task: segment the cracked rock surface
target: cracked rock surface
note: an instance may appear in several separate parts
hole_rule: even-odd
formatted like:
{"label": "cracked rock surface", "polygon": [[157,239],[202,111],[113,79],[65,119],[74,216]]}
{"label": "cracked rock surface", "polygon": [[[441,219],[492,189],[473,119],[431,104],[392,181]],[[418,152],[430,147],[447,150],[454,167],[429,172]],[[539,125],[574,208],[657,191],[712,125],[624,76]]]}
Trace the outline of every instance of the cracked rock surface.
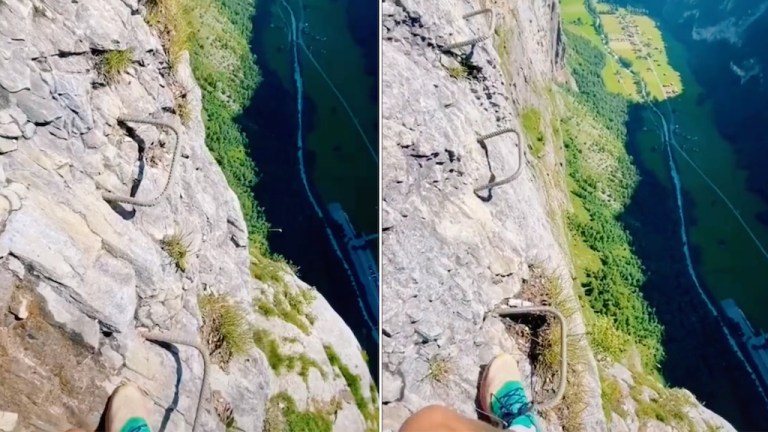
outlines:
{"label": "cracked rock surface", "polygon": [[[569,83],[558,1],[521,2],[502,0],[384,0],[383,7],[383,227],[383,430],[396,432],[407,417],[430,404],[449,406],[470,418],[478,418],[476,399],[481,370],[497,353],[516,354],[529,397],[542,383],[505,323],[491,313],[497,306],[512,306],[535,275],[531,268],[538,268],[558,279],[564,296],[574,302],[572,267],[559,215],[569,209],[560,134],[549,126],[554,111],[560,110],[556,96],[548,92],[554,85]],[[568,319],[568,333],[585,357],[568,370],[580,380],[584,405],[578,414],[584,431],[667,431],[680,430],[654,419],[638,419],[632,393],[641,392],[648,401],[660,398],[653,389],[632,381],[632,374],[623,365],[600,363],[619,390],[622,401],[613,401],[632,413],[604,418],[598,365],[584,335],[586,331],[581,313],[574,312]],[[692,401],[686,411],[695,430],[734,430],[724,420],[701,405],[688,392],[675,390]],[[541,111],[545,150],[538,158],[531,155],[520,115],[529,106]],[[487,33],[490,20],[484,15],[463,20],[462,15],[488,6],[496,12],[496,27],[488,41],[446,53],[440,48]],[[544,430],[562,431],[564,421],[556,410],[539,416]],[[476,193],[474,189],[512,174],[520,167],[519,176],[507,185]],[[481,146],[477,138],[509,127],[517,131],[490,138]]]}
{"label": "cracked rock surface", "polygon": [[[318,293],[311,308],[318,320],[308,335],[275,318],[268,319],[253,312],[253,298],[273,288],[251,278],[245,225],[238,201],[206,147],[201,112],[201,96],[185,54],[173,75],[159,39],[146,24],[136,1],[3,0],[0,4],[0,426],[3,430],[58,431],[73,426],[95,428],[108,394],[123,381],[137,382],[153,403],[152,430],[191,431],[203,369],[199,353],[184,345],[168,350],[142,340],[137,329],[144,328],[197,340],[202,326],[197,297],[205,293],[224,294],[242,308],[250,325],[259,324],[279,336],[295,336],[298,351],[308,350],[326,374],[307,385],[290,374],[278,376],[271,370],[264,355],[253,346],[248,354],[231,362],[225,370],[214,364],[209,387],[204,392],[201,431],[225,430],[210,401],[212,389],[227,400],[241,429],[261,431],[268,397],[278,391],[288,391],[301,408],[346,392],[346,384],[329,363],[322,346],[331,344],[347,366],[359,375],[367,398],[371,381],[353,333]],[[104,190],[127,195],[133,187],[138,197],[153,197],[163,190],[171,162],[173,133],[156,126],[118,123],[119,115],[168,121],[180,130],[181,157],[175,182],[158,206],[143,208],[108,203],[100,197]],[[126,71],[109,83],[100,75],[98,64],[104,51],[130,49],[132,58]],[[159,244],[163,238],[179,231],[189,240],[188,270],[181,273]],[[337,423],[342,430],[354,431],[363,418],[350,398],[346,398]],[[193,117],[185,126],[174,113],[174,99],[185,94]],[[312,290],[292,275],[285,275],[292,290]]]}
{"label": "cracked rock surface", "polygon": [[[508,185],[475,195],[474,188],[511,174],[517,169],[520,149],[528,147],[511,133],[487,140],[485,150],[476,138],[510,126],[523,136],[517,108],[537,101],[530,87],[552,81],[563,66],[557,2],[543,2],[534,6],[500,1],[481,5],[461,0],[438,2],[406,0],[384,3],[383,89],[383,153],[383,230],[383,281],[384,377],[383,394],[385,429],[395,431],[407,415],[431,403],[449,406],[472,418],[476,418],[475,399],[480,371],[497,353],[518,351],[501,321],[486,314],[516,295],[532,264],[539,264],[558,274],[568,275],[570,266],[551,226],[547,197],[534,169],[532,158],[524,153],[520,176]],[[449,74],[469,48],[443,54],[439,48],[447,43],[471,38],[487,31],[487,18],[462,19],[462,15],[481,6],[492,6],[497,14],[497,29],[505,29],[515,41],[511,75],[506,78],[492,40],[477,44],[472,51],[468,78],[453,79]],[[585,415],[592,431],[606,428],[601,409],[596,369],[589,376],[590,405]],[[447,363],[448,376],[440,382],[428,377],[436,358]],[[521,369],[530,375],[530,365],[521,359]],[[583,329],[582,322],[571,323],[573,330]],[[562,278],[570,290],[570,278]]]}

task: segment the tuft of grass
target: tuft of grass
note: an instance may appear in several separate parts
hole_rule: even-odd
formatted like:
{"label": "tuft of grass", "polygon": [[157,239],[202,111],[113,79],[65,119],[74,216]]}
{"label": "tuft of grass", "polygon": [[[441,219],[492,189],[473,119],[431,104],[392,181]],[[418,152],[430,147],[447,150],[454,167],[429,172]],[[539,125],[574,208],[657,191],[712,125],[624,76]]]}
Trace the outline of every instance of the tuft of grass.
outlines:
{"label": "tuft of grass", "polygon": [[463,79],[467,78],[469,73],[467,68],[463,65],[458,65],[460,66],[448,67],[446,69],[448,74],[451,78],[458,79]]}
{"label": "tuft of grass", "polygon": [[291,396],[285,392],[280,392],[269,399],[263,427],[264,432],[331,432],[333,424],[331,417],[325,413],[311,410],[303,411],[298,410],[295,402]]}
{"label": "tuft of grass", "polygon": [[188,101],[185,96],[176,96],[174,104],[174,110],[184,125],[188,125],[190,121],[192,116],[192,112]]}
{"label": "tuft of grass", "polygon": [[186,236],[179,231],[177,231],[161,240],[161,247],[169,256],[173,261],[177,269],[182,272],[186,271],[188,267],[187,259],[189,252],[189,245]]}
{"label": "tuft of grass", "polygon": [[283,354],[280,350],[280,342],[270,334],[270,332],[264,329],[255,329],[253,337],[255,345],[264,353],[270,366],[275,373],[280,375],[284,372],[292,372],[297,371],[306,384],[308,380],[309,372],[312,368],[316,368],[321,375],[325,380],[326,375],[318,363],[313,359],[303,353],[296,355]]}
{"label": "tuft of grass", "polygon": [[428,362],[429,369],[428,367],[427,377],[434,382],[445,383],[452,372],[452,368],[448,359],[439,355],[434,355]]}
{"label": "tuft of grass", "polygon": [[[646,419],[659,421],[665,424],[672,425],[682,430],[697,430],[686,411],[693,406],[695,402],[688,393],[682,390],[665,388],[662,384],[652,377],[644,373],[633,373],[633,378],[635,385],[630,388],[630,394],[637,405],[636,414],[640,420]],[[653,390],[658,396],[647,401],[643,396],[643,387]]]}
{"label": "tuft of grass", "polygon": [[379,419],[378,410],[375,406],[371,406],[363,393],[361,385],[361,378],[355,374],[343,363],[338,355],[331,346],[324,346],[327,358],[332,367],[338,369],[347,384],[347,386],[352,394],[353,398],[358,409],[366,421],[366,431],[379,431]]}
{"label": "tuft of grass", "polygon": [[686,410],[693,404],[691,400],[686,393],[678,389],[665,389],[656,400],[647,401],[639,400],[636,412],[639,419],[654,419],[659,421],[664,424],[677,426],[684,430],[697,430]]}
{"label": "tuft of grass", "polygon": [[365,350],[361,350],[361,356],[363,360],[363,361],[366,365],[369,361],[369,358],[368,354]]}
{"label": "tuft of grass", "polygon": [[129,50],[114,50],[107,52],[102,56],[100,66],[101,73],[108,82],[114,82],[121,74],[125,72],[132,61],[132,52]]}
{"label": "tuft of grass", "polygon": [[529,107],[524,109],[521,116],[524,132],[529,141],[532,154],[536,157],[539,158],[543,156],[545,147],[545,138],[542,129],[542,117],[540,111],[534,107]]}
{"label": "tuft of grass", "polygon": [[[532,360],[535,374],[544,382],[556,383],[561,378],[562,338],[566,337],[567,379],[563,402],[553,409],[553,413],[557,416],[565,432],[580,431],[585,429],[583,414],[588,406],[585,388],[584,365],[588,363],[587,345],[582,338],[568,333],[563,335],[558,322],[553,317],[547,317],[545,324],[538,331],[538,335],[529,355]],[[545,271],[541,267],[534,265],[530,267],[531,278],[528,282],[541,298],[535,301],[554,307],[566,318],[566,333],[570,327],[568,321],[581,312],[580,305],[573,295],[565,291],[559,279],[554,275]]]}
{"label": "tuft of grass", "polygon": [[250,271],[252,276],[256,279],[268,284],[277,285],[284,284],[283,274],[287,271],[288,264],[280,257],[267,257],[252,246],[250,253],[251,258],[250,265]]}
{"label": "tuft of grass", "polygon": [[621,418],[626,418],[628,413],[621,403],[623,396],[620,385],[617,380],[599,368],[600,376],[602,405],[607,423],[610,423],[612,417],[611,413],[617,413]]}
{"label": "tuft of grass", "polygon": [[282,283],[276,285],[275,290],[271,298],[264,297],[254,300],[254,305],[256,310],[263,315],[267,317],[275,317],[293,325],[306,334],[310,334],[312,326],[317,318],[308,311],[309,307],[315,299],[313,291],[307,290],[292,290],[283,280]]}
{"label": "tuft of grass", "polygon": [[201,296],[198,301],[203,321],[203,332],[211,357],[225,365],[233,357],[244,355],[247,351],[252,339],[251,329],[243,312],[239,307],[233,304],[229,298],[223,295],[214,295],[210,294]]}
{"label": "tuft of grass", "polygon": [[194,13],[190,10],[191,6],[188,1],[182,0],[149,0],[147,4],[147,20],[148,24],[158,30],[162,41],[167,51],[170,63],[172,67],[176,66],[182,52],[187,51],[190,47],[195,26]]}

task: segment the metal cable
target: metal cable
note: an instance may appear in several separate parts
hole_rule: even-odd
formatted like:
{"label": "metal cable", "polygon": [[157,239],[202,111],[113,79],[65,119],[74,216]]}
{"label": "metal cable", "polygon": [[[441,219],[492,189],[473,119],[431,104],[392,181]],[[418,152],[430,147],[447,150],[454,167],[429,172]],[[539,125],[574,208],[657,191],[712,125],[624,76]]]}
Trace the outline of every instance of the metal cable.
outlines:
{"label": "metal cable", "polygon": [[155,206],[165,196],[173,182],[178,163],[180,152],[180,135],[178,129],[170,123],[146,118],[137,118],[126,116],[118,117],[118,121],[148,124],[160,127],[165,127],[173,131],[176,137],[174,147],[172,161],[167,181],[161,193],[149,200],[143,199],[106,192],[102,193],[102,198],[107,201],[135,205],[133,206],[148,207]]}
{"label": "metal cable", "polygon": [[194,419],[192,432],[196,432],[199,419],[202,411],[203,401],[203,396],[205,389],[208,385],[209,373],[209,359],[207,349],[201,345],[198,341],[185,337],[179,336],[172,334],[164,334],[149,332],[141,332],[140,335],[145,339],[151,341],[172,344],[185,345],[194,348],[201,353],[204,367],[202,380],[199,393],[197,407]]}
{"label": "metal cable", "polygon": [[495,310],[491,313],[500,317],[507,317],[511,315],[521,315],[549,313],[556,317],[560,324],[561,332],[561,369],[560,378],[557,390],[554,396],[549,400],[541,403],[533,402],[533,409],[537,411],[549,410],[559,404],[564,394],[567,380],[567,331],[566,320],[562,314],[555,308],[547,306],[531,306],[529,307],[523,307],[501,308]]}
{"label": "metal cable", "polygon": [[514,133],[517,138],[518,148],[518,165],[516,170],[512,174],[507,177],[497,181],[491,182],[485,185],[475,188],[473,192],[478,193],[499,186],[507,184],[519,177],[522,172],[524,147],[522,146],[519,133],[514,128],[508,127],[496,131],[482,136],[478,138],[478,143],[483,143],[487,140],[507,133]]}
{"label": "metal cable", "polygon": [[441,49],[443,51],[448,51],[453,49],[476,44],[484,41],[490,38],[493,34],[495,30],[495,24],[496,20],[495,13],[491,8],[486,8],[470,12],[461,17],[465,20],[481,14],[491,14],[491,21],[489,29],[486,34],[470,39],[450,44]]}

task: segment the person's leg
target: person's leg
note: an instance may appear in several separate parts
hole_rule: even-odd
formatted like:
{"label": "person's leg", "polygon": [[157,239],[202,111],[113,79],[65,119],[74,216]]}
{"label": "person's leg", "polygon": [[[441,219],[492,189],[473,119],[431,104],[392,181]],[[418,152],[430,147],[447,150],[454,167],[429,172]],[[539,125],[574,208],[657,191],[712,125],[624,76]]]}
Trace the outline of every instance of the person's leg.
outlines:
{"label": "person's leg", "polygon": [[[516,359],[510,355],[502,354],[494,359],[487,367],[481,382],[480,389],[481,409],[492,416],[500,426],[508,430],[523,432],[536,432],[535,422],[533,414],[530,410],[531,406],[522,385],[521,378]],[[409,418],[401,427],[400,432],[484,432],[497,431],[497,428],[477,420],[467,418],[448,408],[435,405],[422,409]]]}
{"label": "person's leg", "polygon": [[106,432],[151,432],[147,422],[150,406],[149,401],[135,384],[123,384],[115,390],[110,398],[106,416]]}
{"label": "person's leg", "polygon": [[499,430],[481,421],[466,418],[452,410],[443,406],[433,405],[422,409],[406,420],[399,432],[496,432]]}

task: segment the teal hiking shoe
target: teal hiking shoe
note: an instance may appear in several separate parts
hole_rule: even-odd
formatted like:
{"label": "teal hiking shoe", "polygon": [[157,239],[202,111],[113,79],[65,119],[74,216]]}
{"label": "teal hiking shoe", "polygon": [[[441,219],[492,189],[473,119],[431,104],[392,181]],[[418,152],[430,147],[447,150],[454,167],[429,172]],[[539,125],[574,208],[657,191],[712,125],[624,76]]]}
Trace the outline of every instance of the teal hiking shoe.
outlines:
{"label": "teal hiking shoe", "polygon": [[532,405],[526,395],[522,382],[522,378],[515,358],[508,354],[501,354],[492,361],[485,370],[480,387],[480,397],[481,407],[484,412],[490,414],[497,424],[505,429],[523,432],[537,432],[535,417],[532,411]]}
{"label": "teal hiking shoe", "polygon": [[150,408],[150,401],[135,384],[122,384],[113,392],[108,405],[106,416],[106,432],[152,432],[146,420],[149,416]]}

